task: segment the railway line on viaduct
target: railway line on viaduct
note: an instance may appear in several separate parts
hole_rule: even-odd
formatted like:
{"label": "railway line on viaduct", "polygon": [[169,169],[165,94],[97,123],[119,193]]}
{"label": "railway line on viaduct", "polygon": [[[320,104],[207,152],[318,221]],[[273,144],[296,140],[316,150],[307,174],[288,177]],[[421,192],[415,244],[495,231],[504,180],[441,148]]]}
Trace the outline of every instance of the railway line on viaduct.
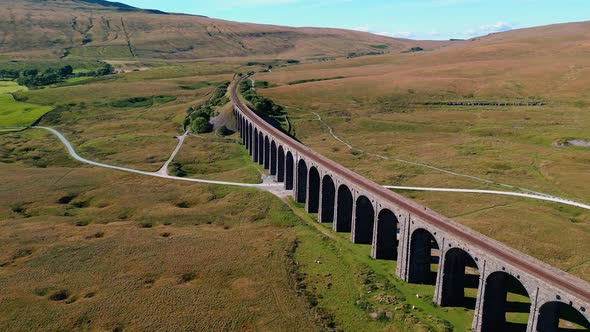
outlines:
{"label": "railway line on viaduct", "polygon": [[[510,327],[505,315],[511,305],[507,295],[510,290],[530,298],[529,317],[525,331],[558,331],[560,316],[566,310],[590,322],[590,287],[589,283],[489,238],[385,188],[322,156],[266,122],[241,101],[236,91],[239,79],[230,88],[233,110],[242,144],[246,147],[254,161],[262,165],[287,190],[292,190],[295,201],[305,204],[306,212],[318,214],[318,222],[332,223],[335,232],[348,232],[353,243],[371,245],[372,258],[397,261],[395,274],[408,283],[430,283],[435,285],[434,302],[441,306],[460,306],[465,299],[465,283],[478,283],[472,331],[507,331]],[[438,263],[438,272],[431,271],[432,262]]]}

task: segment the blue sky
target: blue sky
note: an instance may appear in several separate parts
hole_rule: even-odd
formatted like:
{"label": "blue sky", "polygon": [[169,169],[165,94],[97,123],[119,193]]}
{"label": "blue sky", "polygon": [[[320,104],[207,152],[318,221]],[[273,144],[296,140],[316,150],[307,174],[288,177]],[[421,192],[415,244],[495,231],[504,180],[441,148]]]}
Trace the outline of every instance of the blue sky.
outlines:
{"label": "blue sky", "polygon": [[360,30],[390,36],[417,39],[433,39],[468,38],[489,33],[549,24],[590,20],[590,0],[387,0],[222,0],[118,0],[137,7],[202,15],[234,21],[295,26],[331,27]]}

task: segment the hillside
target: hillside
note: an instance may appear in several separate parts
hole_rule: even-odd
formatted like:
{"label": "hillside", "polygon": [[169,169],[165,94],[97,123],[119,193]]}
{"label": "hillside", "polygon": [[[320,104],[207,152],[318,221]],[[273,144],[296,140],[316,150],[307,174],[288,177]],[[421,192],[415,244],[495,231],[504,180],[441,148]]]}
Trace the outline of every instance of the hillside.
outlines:
{"label": "hillside", "polygon": [[390,38],[357,31],[319,28],[296,28],[233,22],[192,15],[170,14],[152,10],[143,10],[108,1],[55,0],[19,0],[0,2],[0,53],[9,58],[71,57],[191,59],[198,58],[246,56],[271,56],[284,59],[301,58],[344,57],[351,53],[364,54],[398,51],[417,46],[430,48],[445,44],[436,42],[417,42]]}
{"label": "hillside", "polygon": [[[570,140],[589,141],[590,109],[590,56],[590,21],[522,29],[480,37],[455,46],[428,52],[394,54],[280,68],[256,75],[256,80],[267,81],[270,88],[257,91],[286,108],[298,138],[306,145],[382,184],[417,187],[467,188],[507,190],[506,184],[590,203],[588,147],[562,144]],[[441,193],[400,192],[482,233],[585,279],[589,278],[590,213],[585,210],[502,197]],[[414,165],[413,161],[469,176],[460,176]],[[332,133],[358,150],[352,150],[333,137]],[[536,241],[531,241],[524,234],[534,234]],[[495,184],[475,180],[471,177],[485,179]]]}

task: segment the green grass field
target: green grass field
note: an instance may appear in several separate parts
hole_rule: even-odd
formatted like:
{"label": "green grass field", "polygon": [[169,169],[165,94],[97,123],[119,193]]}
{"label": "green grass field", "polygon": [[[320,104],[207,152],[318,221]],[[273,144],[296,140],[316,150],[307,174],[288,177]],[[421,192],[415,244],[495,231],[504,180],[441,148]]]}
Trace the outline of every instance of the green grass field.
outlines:
{"label": "green grass field", "polygon": [[37,120],[43,115],[53,109],[53,107],[20,102],[15,101],[12,95],[4,93],[6,94],[0,94],[0,126],[29,126]]}
{"label": "green grass field", "polygon": [[[251,158],[246,149],[231,138],[220,139],[213,134],[205,134],[207,135],[191,136],[186,138],[183,146],[170,166],[168,172],[172,175],[177,175],[182,174],[182,176],[227,181],[232,181],[246,183],[260,183],[262,169],[254,163],[250,162]],[[234,138],[238,138],[236,133]]]}
{"label": "green grass field", "polygon": [[27,91],[28,89],[27,87],[23,86],[21,86],[17,83],[13,81],[0,81],[0,94],[4,94],[13,93],[21,91]]}

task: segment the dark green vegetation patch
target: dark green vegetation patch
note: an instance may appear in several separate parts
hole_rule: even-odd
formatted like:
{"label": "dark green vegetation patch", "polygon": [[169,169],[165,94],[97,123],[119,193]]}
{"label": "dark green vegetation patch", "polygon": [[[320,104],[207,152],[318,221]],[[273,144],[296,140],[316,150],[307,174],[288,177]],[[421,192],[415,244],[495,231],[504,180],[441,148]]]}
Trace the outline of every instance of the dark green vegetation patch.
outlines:
{"label": "dark green vegetation patch", "polygon": [[122,100],[115,101],[108,104],[113,107],[121,108],[134,107],[151,107],[155,105],[159,105],[174,101],[177,98],[173,96],[153,96],[149,97],[134,97]]}
{"label": "dark green vegetation patch", "polygon": [[20,85],[34,89],[60,83],[74,83],[83,78],[92,77],[100,77],[113,74],[114,70],[110,64],[100,61],[34,61],[30,62],[14,61],[8,62],[0,62],[0,79],[5,80],[14,80]]}
{"label": "dark green vegetation patch", "polygon": [[310,79],[306,79],[293,81],[286,83],[289,85],[293,85],[306,83],[313,82],[325,81],[329,80],[342,79],[346,77],[340,76],[335,76],[337,77],[324,78]]}
{"label": "dark green vegetation patch", "polygon": [[253,111],[270,123],[275,127],[284,131],[290,133],[291,129],[284,107],[275,103],[269,98],[259,95],[251,88],[251,84],[249,80],[244,80],[240,82],[239,89],[240,93],[253,105]]}
{"label": "dark green vegetation patch", "polygon": [[205,133],[211,131],[211,125],[209,122],[211,118],[216,115],[215,107],[221,106],[229,102],[229,99],[224,95],[227,93],[227,89],[230,83],[228,82],[224,82],[218,86],[206,103],[199,106],[189,108],[186,112],[190,115],[185,120],[185,127],[189,125],[193,133]]}
{"label": "dark green vegetation patch", "polygon": [[221,82],[212,82],[205,81],[201,82],[198,82],[193,84],[187,85],[183,85],[179,86],[180,89],[187,90],[197,90],[205,87],[214,86],[221,84]]}

